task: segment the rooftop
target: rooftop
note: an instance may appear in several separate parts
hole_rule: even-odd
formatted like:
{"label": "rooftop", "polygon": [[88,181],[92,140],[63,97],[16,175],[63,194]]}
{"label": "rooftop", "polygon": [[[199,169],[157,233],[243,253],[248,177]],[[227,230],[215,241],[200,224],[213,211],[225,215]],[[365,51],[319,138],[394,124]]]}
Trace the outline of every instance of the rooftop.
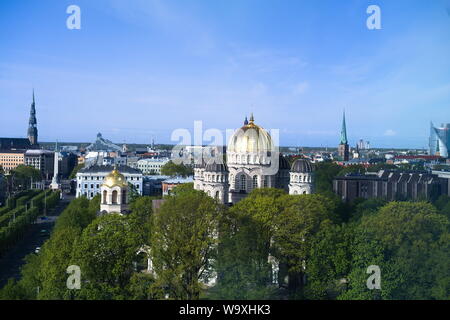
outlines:
{"label": "rooftop", "polygon": [[191,176],[189,177],[185,177],[187,178],[181,177],[177,177],[168,179],[163,181],[164,183],[171,184],[180,184],[193,182],[193,177]]}
{"label": "rooftop", "polygon": [[[113,171],[114,167],[113,165],[94,165],[87,167],[83,168],[78,171],[80,173],[109,173]],[[130,167],[125,165],[119,165],[118,164],[117,169],[120,173],[137,174],[141,174],[141,171]]]}

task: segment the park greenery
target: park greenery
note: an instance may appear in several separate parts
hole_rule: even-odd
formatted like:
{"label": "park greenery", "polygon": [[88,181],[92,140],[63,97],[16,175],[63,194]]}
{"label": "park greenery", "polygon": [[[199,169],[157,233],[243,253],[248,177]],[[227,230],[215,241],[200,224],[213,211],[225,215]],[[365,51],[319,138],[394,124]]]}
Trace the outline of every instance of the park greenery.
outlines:
{"label": "park greenery", "polygon": [[41,172],[37,169],[31,166],[22,165],[18,165],[15,169],[11,170],[6,177],[8,185],[8,189],[12,192],[28,190],[28,189],[32,188],[31,183],[41,181],[42,177]]}
{"label": "park greenery", "polygon": [[[50,238],[38,253],[28,255],[19,280],[11,279],[0,291],[0,299],[90,299],[94,300],[127,299],[137,300],[158,299],[352,299],[450,299],[450,197],[442,196],[433,203],[422,201],[412,202],[404,201],[388,202],[378,199],[358,200],[352,203],[342,203],[331,191],[331,179],[342,172],[342,168],[331,163],[319,164],[316,176],[317,193],[308,195],[288,195],[282,189],[258,188],[232,207],[225,206],[188,184],[175,188],[158,209],[153,209],[152,198],[144,196],[135,197],[130,204],[130,213],[125,215],[113,214],[97,216],[100,200],[98,196],[91,200],[81,197],[72,201],[59,217]],[[81,271],[81,289],[68,289],[66,283],[69,276],[66,269],[72,265],[79,266]],[[367,268],[372,265],[380,266],[381,274],[381,289],[369,289]],[[151,266],[147,264],[151,256]]]}
{"label": "park greenery", "polygon": [[50,190],[44,191],[30,189],[32,190],[23,191],[8,199],[6,205],[0,209],[0,258],[6,250],[10,248],[21,238],[28,228],[36,219],[40,215],[44,215],[49,210],[55,207],[59,200],[59,193]]}
{"label": "park greenery", "polygon": [[191,176],[193,173],[193,169],[183,164],[177,164],[172,161],[169,161],[161,167],[161,174],[163,175],[172,176],[170,177],[180,176],[184,177]]}

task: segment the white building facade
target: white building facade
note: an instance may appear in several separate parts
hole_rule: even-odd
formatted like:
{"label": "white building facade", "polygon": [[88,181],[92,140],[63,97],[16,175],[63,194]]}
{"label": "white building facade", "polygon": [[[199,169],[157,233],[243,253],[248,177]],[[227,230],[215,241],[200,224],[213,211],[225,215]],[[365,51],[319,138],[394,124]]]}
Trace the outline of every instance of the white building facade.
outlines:
{"label": "white building facade", "polygon": [[168,158],[145,158],[147,159],[142,159],[138,160],[135,167],[140,170],[141,170],[144,175],[160,175],[161,173],[161,169],[164,165],[170,161]]}
{"label": "white building facade", "polygon": [[[89,199],[91,199],[101,192],[101,187],[106,177],[113,171],[114,167],[109,165],[105,166],[94,165],[92,166],[83,168],[77,173],[76,178],[77,185],[76,192],[76,197],[86,196]],[[127,166],[117,166],[117,168],[124,177],[130,188],[134,190],[142,196],[143,191],[143,175],[139,170],[131,168]]]}

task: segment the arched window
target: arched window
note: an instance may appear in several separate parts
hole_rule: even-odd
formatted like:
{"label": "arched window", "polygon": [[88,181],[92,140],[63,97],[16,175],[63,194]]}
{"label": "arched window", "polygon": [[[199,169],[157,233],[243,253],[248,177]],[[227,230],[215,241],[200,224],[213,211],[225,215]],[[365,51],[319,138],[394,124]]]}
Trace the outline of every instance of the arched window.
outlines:
{"label": "arched window", "polygon": [[118,197],[118,193],[115,189],[112,193],[112,204],[117,204]]}
{"label": "arched window", "polygon": [[107,203],[107,192],[105,189],[103,192],[103,196],[102,203],[105,204]]}
{"label": "arched window", "polygon": [[255,174],[255,176],[253,176],[253,183],[252,185],[253,189],[259,188],[258,187],[258,178]]}
{"label": "arched window", "polygon": [[221,199],[220,198],[220,192],[218,191],[216,191],[215,198],[217,200]]}
{"label": "arched window", "polygon": [[245,175],[241,175],[240,178],[240,190],[245,191],[246,191],[246,177]]}

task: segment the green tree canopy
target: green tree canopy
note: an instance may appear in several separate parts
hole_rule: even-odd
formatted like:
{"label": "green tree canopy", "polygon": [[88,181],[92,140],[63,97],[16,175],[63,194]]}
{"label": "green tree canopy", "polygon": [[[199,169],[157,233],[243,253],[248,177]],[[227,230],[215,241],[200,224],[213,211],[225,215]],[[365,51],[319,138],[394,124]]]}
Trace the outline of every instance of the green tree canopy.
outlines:
{"label": "green tree canopy", "polygon": [[179,299],[198,299],[203,283],[207,283],[211,277],[211,265],[215,257],[215,252],[217,244],[217,230],[218,218],[223,210],[222,206],[203,192],[186,187],[178,188],[178,186],[172,196],[168,196],[154,217],[151,241],[153,263],[157,276],[157,280],[153,287],[154,292],[163,292],[168,293],[170,298]]}
{"label": "green tree canopy", "polygon": [[283,200],[284,208],[277,217],[275,224],[276,229],[274,236],[275,253],[279,261],[286,266],[289,277],[289,289],[295,294],[303,297],[304,283],[304,269],[309,263],[311,245],[316,235],[320,229],[321,223],[327,220],[331,222],[334,218],[334,212],[336,208],[335,202],[325,196],[318,194],[307,195],[287,196]]}
{"label": "green tree canopy", "polygon": [[397,166],[393,164],[381,163],[377,163],[377,164],[369,166],[367,169],[368,172],[377,172],[380,170],[398,170],[398,168]]}
{"label": "green tree canopy", "polygon": [[78,298],[89,299],[123,299],[127,297],[126,289],[133,271],[133,263],[137,258],[137,252],[144,244],[140,242],[140,238],[136,233],[128,217],[117,214],[109,214],[96,219],[84,229],[79,241],[75,242],[73,257],[74,264],[80,266],[82,278],[82,288],[76,293]]}
{"label": "green tree canopy", "polygon": [[333,192],[332,181],[338,174],[341,171],[342,167],[334,163],[330,162],[321,162],[316,165],[315,176],[316,189],[318,193]]}
{"label": "green tree canopy", "polygon": [[337,176],[345,176],[346,174],[353,173],[359,173],[363,174],[366,172],[366,168],[362,165],[356,164],[358,165],[351,165],[344,167],[338,172]]}
{"label": "green tree canopy", "polygon": [[271,249],[271,239],[275,230],[275,219],[284,206],[281,199],[287,196],[283,190],[271,188],[259,188],[254,190],[244,199],[235,204],[223,218],[221,222],[220,235],[219,258],[217,264],[217,268],[219,275],[219,283],[213,292],[215,297],[223,299],[266,299],[271,298],[275,295],[274,287],[268,286],[272,280],[272,270],[268,260]]}
{"label": "green tree canopy", "polygon": [[42,177],[40,171],[31,166],[19,165],[15,169],[11,170],[8,177],[10,181],[9,183],[13,183],[15,189],[24,190],[31,188],[31,182],[41,181]]}
{"label": "green tree canopy", "polygon": [[69,179],[75,179],[76,177],[76,175],[80,169],[84,168],[85,164],[84,163],[80,163],[76,165],[73,169],[69,176]]}
{"label": "green tree canopy", "polygon": [[[377,214],[363,215],[355,230],[355,239],[352,245],[352,267],[349,277],[349,290],[339,297],[345,299],[448,299],[448,289],[450,285],[450,259],[448,241],[449,220],[444,216],[439,214],[431,204],[420,202],[416,203],[408,202],[392,202],[380,208]],[[366,286],[366,280],[369,275],[365,272],[370,265],[376,265],[380,267],[381,273],[381,290],[369,290]]]}
{"label": "green tree canopy", "polygon": [[188,167],[183,164],[175,164],[174,162],[170,161],[161,167],[161,173],[162,175],[175,176],[182,176],[184,177],[189,176],[193,174],[193,172],[192,168]]}

